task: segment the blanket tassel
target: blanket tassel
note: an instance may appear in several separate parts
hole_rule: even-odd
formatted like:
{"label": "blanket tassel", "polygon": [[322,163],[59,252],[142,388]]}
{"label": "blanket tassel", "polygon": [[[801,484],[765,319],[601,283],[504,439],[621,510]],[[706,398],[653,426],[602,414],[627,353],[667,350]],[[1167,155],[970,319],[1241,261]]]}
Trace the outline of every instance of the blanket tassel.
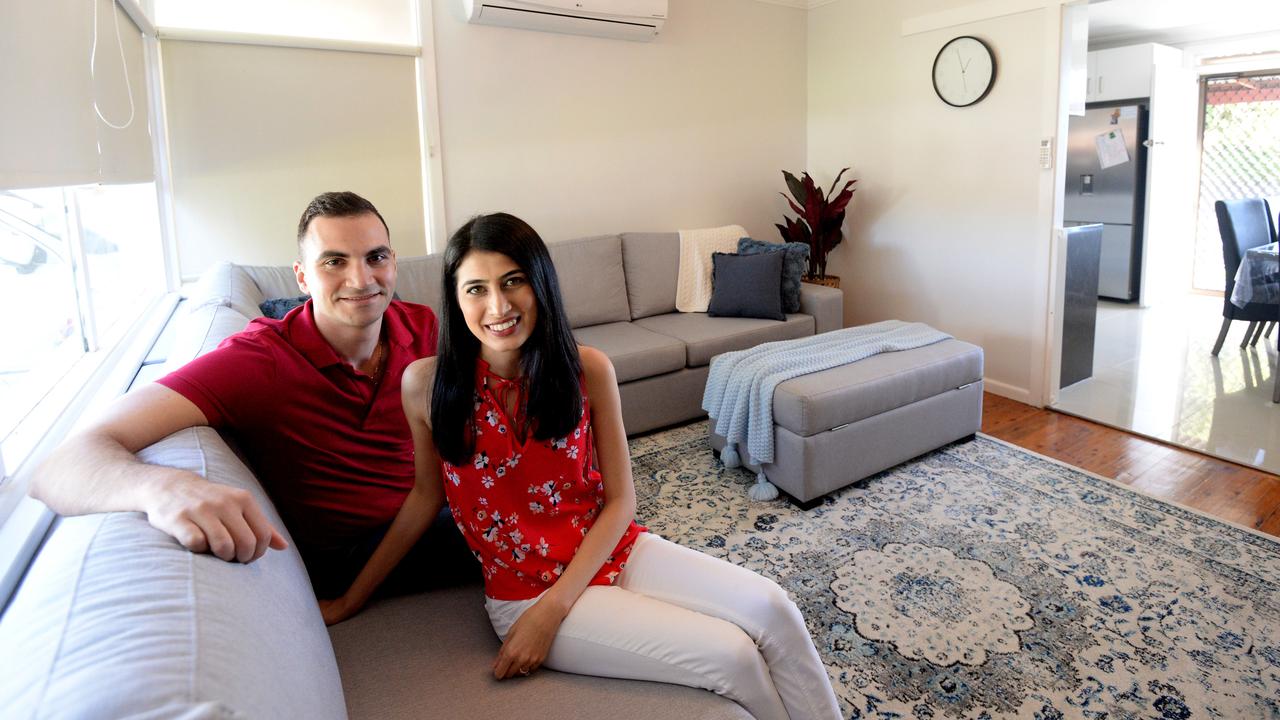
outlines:
{"label": "blanket tassel", "polygon": [[752,500],[761,501],[767,501],[776,499],[779,495],[779,490],[766,477],[762,470],[757,475],[757,482],[749,489],[749,496]]}
{"label": "blanket tassel", "polygon": [[722,450],[720,458],[725,468],[736,468],[740,466],[740,458],[735,444],[730,443]]}

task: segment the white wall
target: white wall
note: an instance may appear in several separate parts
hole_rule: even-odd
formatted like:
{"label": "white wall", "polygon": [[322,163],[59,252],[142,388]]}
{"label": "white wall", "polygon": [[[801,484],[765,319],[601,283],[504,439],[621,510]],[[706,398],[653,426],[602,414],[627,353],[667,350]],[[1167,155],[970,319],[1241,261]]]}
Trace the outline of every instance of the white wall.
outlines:
{"label": "white wall", "polygon": [[[1053,175],[1038,166],[1038,141],[1055,132],[1061,19],[1057,4],[904,36],[904,20],[917,30],[928,19],[977,17],[990,7],[1005,10],[1019,2],[977,3],[936,0],[902,3],[873,0],[841,0],[811,10],[808,20],[808,167],[818,181],[828,183],[841,166],[851,165],[859,181],[847,222],[845,242],[832,253],[827,271],[842,275],[847,325],[894,318],[926,322],[985,349],[987,389],[1037,405],[1042,401],[1050,247],[1053,223]],[[975,34],[994,48],[998,70],[994,87],[986,99],[971,108],[950,108],[934,95],[930,73],[937,51],[952,37]]]}
{"label": "white wall", "polygon": [[784,186],[780,170],[800,171],[805,161],[806,13],[799,9],[745,0],[672,0],[664,32],[650,44],[465,24],[460,1],[436,0],[434,17],[447,226],[450,233],[475,213],[506,210],[526,218],[548,241],[592,234],[639,230],[669,230],[739,223],[755,236],[775,239],[785,204],[777,194]]}

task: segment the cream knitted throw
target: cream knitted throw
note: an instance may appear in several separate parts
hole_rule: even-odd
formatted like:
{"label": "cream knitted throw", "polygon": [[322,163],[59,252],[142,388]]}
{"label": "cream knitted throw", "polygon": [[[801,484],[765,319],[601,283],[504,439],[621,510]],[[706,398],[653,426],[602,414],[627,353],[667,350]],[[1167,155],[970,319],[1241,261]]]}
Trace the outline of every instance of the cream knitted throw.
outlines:
{"label": "cream knitted throw", "polygon": [[747,236],[746,230],[737,224],[722,227],[679,231],[680,241],[680,257],[677,284],[676,309],[681,312],[707,312],[712,292],[712,254],[716,252],[735,253],[739,239]]}

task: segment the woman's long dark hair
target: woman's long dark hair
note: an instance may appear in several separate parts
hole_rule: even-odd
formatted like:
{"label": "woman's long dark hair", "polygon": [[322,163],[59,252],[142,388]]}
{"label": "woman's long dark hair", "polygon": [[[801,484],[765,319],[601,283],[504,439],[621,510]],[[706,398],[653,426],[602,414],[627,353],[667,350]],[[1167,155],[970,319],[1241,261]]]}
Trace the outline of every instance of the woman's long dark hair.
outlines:
{"label": "woman's long dark hair", "polygon": [[529,224],[505,212],[475,216],[450,237],[443,259],[441,330],[431,406],[432,435],[439,456],[454,466],[469,462],[475,450],[473,421],[476,365],[481,344],[467,326],[457,296],[458,267],[471,250],[495,252],[509,257],[527,276],[536,300],[537,318],[530,336],[521,349],[521,368],[528,386],[525,414],[529,427],[524,430],[541,441],[564,436],[572,432],[582,415],[581,361],[563,306],[557,276],[545,243]]}

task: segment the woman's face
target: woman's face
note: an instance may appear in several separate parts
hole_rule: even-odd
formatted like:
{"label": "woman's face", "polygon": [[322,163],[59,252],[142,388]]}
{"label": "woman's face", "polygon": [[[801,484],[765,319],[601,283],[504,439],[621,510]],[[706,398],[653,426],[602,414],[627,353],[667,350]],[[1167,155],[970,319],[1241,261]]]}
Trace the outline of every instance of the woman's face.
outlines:
{"label": "woman's face", "polygon": [[461,260],[456,273],[457,299],[468,328],[481,343],[481,357],[492,366],[497,361],[519,358],[519,349],[530,336],[537,320],[537,302],[527,273],[508,256],[495,252],[472,250]]}

